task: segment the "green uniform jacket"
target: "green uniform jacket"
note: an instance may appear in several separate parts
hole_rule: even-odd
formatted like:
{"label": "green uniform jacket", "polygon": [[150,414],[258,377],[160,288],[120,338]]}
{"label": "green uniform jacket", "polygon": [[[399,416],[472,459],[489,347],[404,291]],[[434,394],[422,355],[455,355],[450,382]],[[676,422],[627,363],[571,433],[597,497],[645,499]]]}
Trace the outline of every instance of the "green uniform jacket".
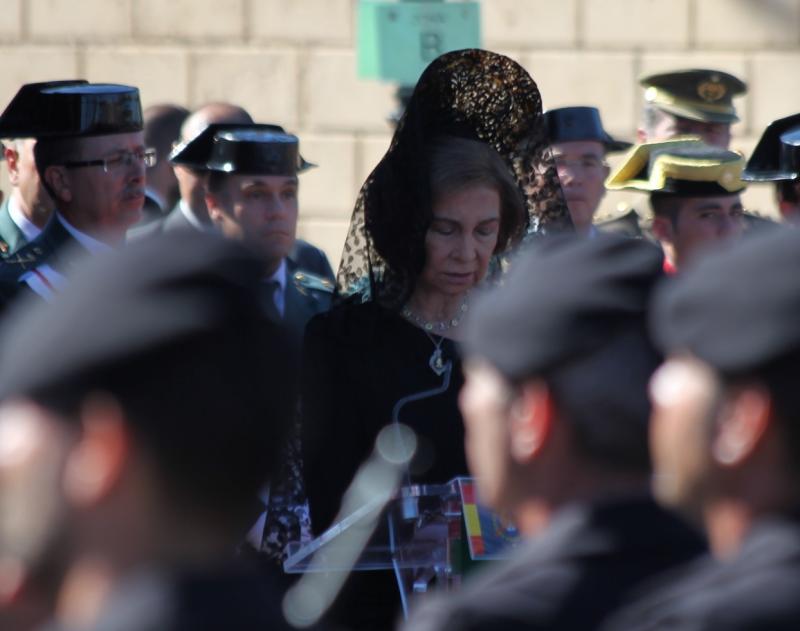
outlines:
{"label": "green uniform jacket", "polygon": [[9,198],[7,197],[0,207],[0,258],[4,259],[15,253],[28,242],[24,234],[17,226],[12,219],[9,212]]}
{"label": "green uniform jacket", "polygon": [[64,273],[79,254],[85,251],[57,219],[54,214],[43,231],[35,240],[23,244],[16,252],[4,256],[0,262],[0,311],[4,310],[13,301],[22,295],[33,293],[26,284],[19,281],[25,273],[46,263],[57,271]]}

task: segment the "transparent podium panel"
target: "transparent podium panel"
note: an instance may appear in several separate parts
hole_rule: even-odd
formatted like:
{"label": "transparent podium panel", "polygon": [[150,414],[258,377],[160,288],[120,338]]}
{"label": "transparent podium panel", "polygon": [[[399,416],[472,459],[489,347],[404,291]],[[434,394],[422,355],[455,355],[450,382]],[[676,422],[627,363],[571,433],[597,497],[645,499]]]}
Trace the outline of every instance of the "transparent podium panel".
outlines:
{"label": "transparent podium panel", "polygon": [[319,616],[335,597],[350,571],[392,571],[395,575],[404,614],[407,614],[410,594],[426,592],[435,585],[437,589],[448,590],[459,587],[463,575],[477,564],[506,557],[518,540],[516,530],[477,502],[473,479],[457,478],[441,485],[411,485],[364,503],[307,545],[290,544],[284,570],[288,573],[305,575],[287,596],[284,606],[289,618],[305,619],[309,611],[317,612],[310,617]]}
{"label": "transparent podium panel", "polygon": [[[384,570],[431,568],[437,574],[450,572],[451,568],[450,548],[455,537],[460,538],[462,512],[457,479],[443,485],[415,485],[402,487],[388,503],[377,500],[363,506],[334,525],[319,537],[306,545],[290,544],[284,570],[289,573]],[[343,550],[352,553],[351,546],[367,537],[367,541],[353,562],[347,562],[352,558],[352,554],[342,554]]]}

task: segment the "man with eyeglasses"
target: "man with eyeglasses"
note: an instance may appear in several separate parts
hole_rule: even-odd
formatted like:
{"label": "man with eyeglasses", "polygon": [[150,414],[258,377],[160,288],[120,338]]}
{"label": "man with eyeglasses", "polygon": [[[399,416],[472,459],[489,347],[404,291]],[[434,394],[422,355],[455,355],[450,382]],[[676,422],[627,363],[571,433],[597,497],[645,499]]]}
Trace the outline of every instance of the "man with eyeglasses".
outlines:
{"label": "man with eyeglasses", "polygon": [[605,185],[610,190],[634,190],[648,193],[653,214],[652,233],[661,244],[665,254],[665,271],[672,274],[692,263],[706,250],[717,248],[724,242],[739,238],[744,228],[743,209],[740,196],[746,185],[741,179],[745,159],[737,153],[707,144],[696,139],[675,139],[669,141],[646,143],[637,146],[607,179]]}
{"label": "man with eyeglasses", "polygon": [[592,107],[565,107],[546,111],[545,116],[549,138],[560,180],[573,224],[577,233],[583,236],[594,236],[593,218],[605,193],[604,181],[610,171],[605,159],[607,153],[626,149],[630,144],[613,139],[603,128],[598,109]]}
{"label": "man with eyeglasses", "polygon": [[54,214],[40,235],[6,260],[0,268],[0,299],[5,302],[25,286],[48,301],[64,286],[72,257],[63,255],[71,245],[73,250],[94,253],[115,247],[124,241],[127,229],[139,220],[145,197],[145,168],[155,162],[155,153],[144,146],[142,114],[138,88],[123,85],[74,82],[52,86],[37,84],[23,86],[0,117],[0,138],[37,138],[34,153],[36,168],[43,185],[56,204]]}

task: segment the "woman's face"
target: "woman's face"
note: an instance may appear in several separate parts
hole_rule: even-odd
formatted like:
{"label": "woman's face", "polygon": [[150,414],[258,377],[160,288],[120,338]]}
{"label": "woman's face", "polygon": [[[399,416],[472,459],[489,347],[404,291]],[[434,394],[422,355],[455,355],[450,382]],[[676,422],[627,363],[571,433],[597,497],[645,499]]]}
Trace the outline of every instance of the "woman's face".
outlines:
{"label": "woman's face", "polygon": [[439,197],[434,204],[432,222],[425,237],[426,261],[418,282],[422,288],[450,295],[462,294],[483,280],[487,272],[489,262],[497,244],[500,225],[500,197],[496,189],[483,185],[476,185]]}

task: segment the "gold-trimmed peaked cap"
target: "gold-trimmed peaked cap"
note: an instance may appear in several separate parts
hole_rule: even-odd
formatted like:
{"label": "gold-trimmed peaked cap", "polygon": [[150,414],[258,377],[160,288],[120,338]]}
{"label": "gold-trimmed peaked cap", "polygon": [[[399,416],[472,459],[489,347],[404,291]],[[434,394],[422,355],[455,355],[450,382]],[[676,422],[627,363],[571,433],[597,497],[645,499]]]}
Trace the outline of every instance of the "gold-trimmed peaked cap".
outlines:
{"label": "gold-trimmed peaked cap", "polygon": [[639,82],[645,89],[645,102],[671,114],[692,120],[711,123],[733,123],[739,120],[732,98],[747,93],[747,84],[733,75],[722,71],[710,69],[687,69],[670,72],[647,75],[641,78]]}
{"label": "gold-trimmed peaked cap", "polygon": [[639,144],[630,150],[621,164],[610,174],[605,183],[608,190],[636,190],[649,193],[668,193],[690,197],[734,194],[741,191],[746,187],[741,177],[745,162],[743,156],[735,152],[706,144],[696,137],[684,137],[671,140]]}

